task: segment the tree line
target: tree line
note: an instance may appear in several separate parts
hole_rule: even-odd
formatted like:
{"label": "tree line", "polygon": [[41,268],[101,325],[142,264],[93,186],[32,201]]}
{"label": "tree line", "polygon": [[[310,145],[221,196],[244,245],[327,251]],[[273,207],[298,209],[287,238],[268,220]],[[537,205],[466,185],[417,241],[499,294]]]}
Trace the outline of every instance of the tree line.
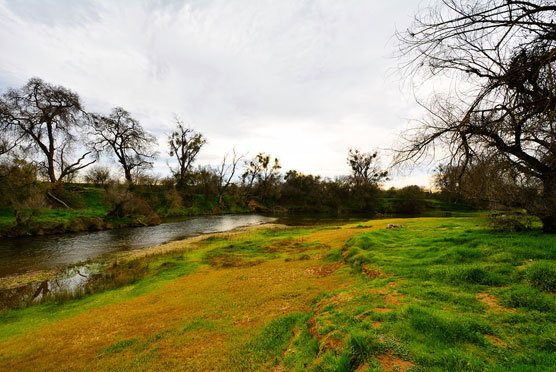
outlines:
{"label": "tree line", "polygon": [[[311,212],[360,212],[371,213],[380,210],[376,199],[386,196],[380,187],[388,177],[388,171],[379,167],[379,153],[350,149],[346,160],[352,175],[327,179],[290,170],[282,174],[279,158],[260,152],[251,158],[232,149],[217,166],[198,166],[196,160],[207,140],[203,134],[189,127],[176,117],[173,130],[166,137],[172,164],[168,165],[171,171],[171,177],[157,178],[148,172],[158,155],[156,138],[145,130],[139,121],[123,108],[115,107],[108,114],[87,112],[78,94],[64,87],[51,84],[33,77],[23,87],[9,90],[0,97],[0,155],[3,160],[0,166],[0,207],[12,207],[17,215],[23,210],[51,206],[62,208],[75,208],[83,205],[74,191],[78,181],[106,188],[105,202],[112,207],[110,214],[116,217],[135,215],[171,215],[173,211],[201,204],[207,208],[227,211],[234,209]],[[119,166],[122,179],[114,174],[114,168],[96,165],[103,156]],[[419,199],[425,195],[419,188]]]}
{"label": "tree line", "polygon": [[[415,126],[402,134],[404,143],[397,151],[394,165],[433,159],[442,164],[437,170],[436,183],[447,200],[467,200],[485,206],[520,207],[541,220],[544,232],[556,234],[556,11],[553,0],[438,0],[436,5],[423,8],[410,28],[398,34],[402,62],[401,69],[416,86],[429,79],[441,79],[442,91],[428,91],[418,100],[426,113]],[[132,193],[138,179],[143,177],[156,156],[155,141],[127,111],[117,107],[108,115],[85,113],[79,97],[68,89],[47,84],[39,79],[31,79],[23,88],[10,90],[0,98],[0,154],[12,154],[10,165],[20,180],[32,179],[35,172],[47,178],[55,189],[96,162],[99,153],[111,153],[123,169],[127,192]],[[288,205],[289,200],[302,200],[298,205],[359,210],[367,208],[388,173],[377,166],[377,154],[351,150],[347,158],[353,174],[331,180],[290,171],[281,177],[279,160],[262,152],[250,160],[238,153],[226,157],[218,169],[194,167],[194,159],[206,141],[202,135],[179,123],[168,141],[178,166],[173,169],[173,178],[162,182],[171,184],[185,206],[199,195],[212,195],[222,207],[234,200],[243,205]],[[6,199],[25,189],[16,182],[9,192],[2,193]],[[107,177],[102,168],[87,172],[90,179]],[[49,192],[51,199],[67,204],[61,193]]]}

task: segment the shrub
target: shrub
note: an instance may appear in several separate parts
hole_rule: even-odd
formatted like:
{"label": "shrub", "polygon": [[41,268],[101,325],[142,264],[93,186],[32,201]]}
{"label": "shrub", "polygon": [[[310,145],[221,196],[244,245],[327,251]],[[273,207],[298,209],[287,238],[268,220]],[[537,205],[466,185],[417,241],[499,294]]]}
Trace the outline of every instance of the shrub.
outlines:
{"label": "shrub", "polygon": [[405,214],[416,215],[424,212],[425,208],[425,203],[424,199],[425,195],[422,189],[418,186],[413,185],[411,186],[407,186],[401,189],[397,193],[399,198],[398,202],[395,206],[395,212]]}
{"label": "shrub", "polygon": [[142,199],[133,194],[125,185],[109,185],[105,194],[105,201],[111,206],[111,210],[108,216],[120,218],[145,216],[147,219],[144,223],[149,224],[152,219],[152,223],[156,223],[157,219],[159,221],[158,217],[151,207]]}
{"label": "shrub", "polygon": [[490,216],[488,220],[488,224],[490,228],[496,231],[503,232],[520,232],[525,231],[532,230],[535,220],[535,218],[531,216],[509,215],[503,214],[505,215],[494,215]]}
{"label": "shrub", "polygon": [[538,289],[549,292],[556,292],[556,265],[545,262],[536,262],[527,269],[527,278],[531,284]]}

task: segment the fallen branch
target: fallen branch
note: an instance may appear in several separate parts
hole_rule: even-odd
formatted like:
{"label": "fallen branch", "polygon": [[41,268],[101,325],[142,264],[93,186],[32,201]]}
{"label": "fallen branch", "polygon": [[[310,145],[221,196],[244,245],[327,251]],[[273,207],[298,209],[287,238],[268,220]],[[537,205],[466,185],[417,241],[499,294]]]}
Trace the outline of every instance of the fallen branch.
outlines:
{"label": "fallen branch", "polygon": [[47,192],[47,196],[48,196],[58,203],[65,207],[67,209],[71,209],[65,202],[51,194],[50,192]]}

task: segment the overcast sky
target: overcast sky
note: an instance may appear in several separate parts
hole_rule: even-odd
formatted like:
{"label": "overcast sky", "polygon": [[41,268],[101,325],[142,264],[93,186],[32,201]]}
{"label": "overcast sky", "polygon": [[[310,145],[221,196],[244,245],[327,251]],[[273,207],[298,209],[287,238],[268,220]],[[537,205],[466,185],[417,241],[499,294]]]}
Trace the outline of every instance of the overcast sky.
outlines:
{"label": "overcast sky", "polygon": [[[349,147],[357,147],[364,151],[392,148],[399,133],[417,113],[412,93],[403,89],[397,70],[395,29],[405,30],[419,5],[419,0],[338,0],[334,1],[266,0],[168,0],[150,1],[0,0],[0,90],[21,86],[33,75],[50,82],[63,85],[79,93],[88,111],[107,112],[114,106],[122,106],[139,119],[145,128],[159,138],[161,156],[153,171],[162,175],[168,173],[165,137],[172,127],[175,114],[206,136],[209,142],[199,155],[198,164],[216,164],[223,155],[234,147],[251,155],[263,151],[279,157],[284,168],[331,177],[349,173],[345,158]],[[428,186],[430,177],[422,170],[410,174],[395,176],[389,185],[418,184]],[[389,163],[387,152],[383,151],[383,166]]]}

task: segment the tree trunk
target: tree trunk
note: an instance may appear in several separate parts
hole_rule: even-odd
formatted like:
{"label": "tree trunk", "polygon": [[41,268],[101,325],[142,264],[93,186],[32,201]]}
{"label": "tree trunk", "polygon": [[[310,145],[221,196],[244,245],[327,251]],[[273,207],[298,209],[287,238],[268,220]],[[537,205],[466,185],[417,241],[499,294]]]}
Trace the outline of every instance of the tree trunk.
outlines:
{"label": "tree trunk", "polygon": [[543,232],[546,233],[552,234],[556,234],[556,216],[545,216],[547,217],[542,217],[541,220],[543,224]]}
{"label": "tree trunk", "polygon": [[556,181],[552,177],[543,183],[543,198],[542,200],[544,205],[545,213],[541,216],[541,220],[543,224],[543,232],[552,234],[556,234]]}
{"label": "tree trunk", "polygon": [[223,199],[223,194],[221,193],[220,192],[218,202],[220,206],[224,209],[226,208],[226,206]]}
{"label": "tree trunk", "polygon": [[49,157],[48,160],[48,175],[51,183],[56,183],[57,181],[55,173],[55,167],[53,158]]}
{"label": "tree trunk", "polygon": [[131,170],[127,169],[124,170],[125,176],[125,178],[129,186],[132,186],[133,184],[132,176],[131,174]]}

